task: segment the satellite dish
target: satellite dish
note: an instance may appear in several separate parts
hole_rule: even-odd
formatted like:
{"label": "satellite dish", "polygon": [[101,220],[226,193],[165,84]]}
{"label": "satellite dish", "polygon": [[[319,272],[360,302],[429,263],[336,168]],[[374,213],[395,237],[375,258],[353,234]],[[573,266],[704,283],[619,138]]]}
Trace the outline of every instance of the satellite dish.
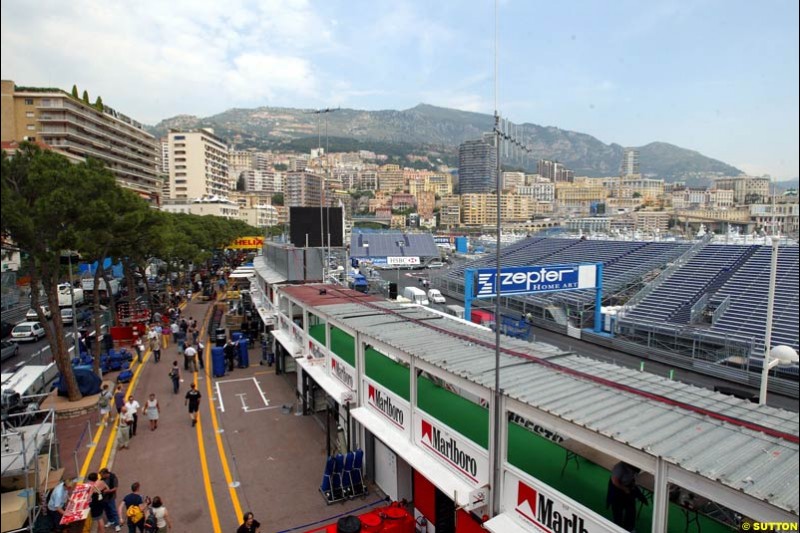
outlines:
{"label": "satellite dish", "polygon": [[773,360],[777,360],[779,365],[784,366],[790,366],[797,363],[800,359],[797,352],[789,346],[785,345],[779,345],[774,347],[770,351],[770,356]]}

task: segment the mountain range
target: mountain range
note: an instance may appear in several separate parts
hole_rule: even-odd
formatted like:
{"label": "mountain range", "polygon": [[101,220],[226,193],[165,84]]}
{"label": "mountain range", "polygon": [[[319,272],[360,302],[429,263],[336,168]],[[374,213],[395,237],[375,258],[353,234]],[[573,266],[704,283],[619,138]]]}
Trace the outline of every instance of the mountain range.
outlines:
{"label": "mountain range", "polygon": [[[163,136],[171,129],[192,129],[200,127],[210,127],[231,146],[237,149],[299,149],[318,144],[325,146],[327,137],[330,151],[357,149],[371,150],[389,155],[404,161],[408,155],[431,155],[451,165],[456,164],[458,145],[464,141],[478,139],[493,128],[494,118],[490,115],[420,104],[413,108],[401,111],[392,110],[370,111],[350,109],[338,109],[322,114],[307,110],[291,108],[261,107],[253,109],[231,109],[219,114],[203,118],[184,115],[166,119],[147,129],[157,137]],[[624,147],[618,144],[606,144],[591,135],[548,126],[526,123],[515,126],[514,133],[533,151],[526,157],[520,155],[504,158],[504,166],[535,170],[537,159],[556,160],[573,170],[576,176],[607,176],[618,175]],[[660,141],[638,147],[641,173],[670,181],[684,180],[690,183],[705,182],[712,175],[737,175],[743,173],[734,167],[691,150]]]}

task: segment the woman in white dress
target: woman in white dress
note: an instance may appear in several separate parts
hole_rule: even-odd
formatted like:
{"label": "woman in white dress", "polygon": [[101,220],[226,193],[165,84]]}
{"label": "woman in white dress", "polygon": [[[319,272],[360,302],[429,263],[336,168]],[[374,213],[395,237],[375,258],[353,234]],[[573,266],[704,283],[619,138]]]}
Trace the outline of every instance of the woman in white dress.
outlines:
{"label": "woman in white dress", "polygon": [[158,422],[160,411],[160,407],[154,393],[151,393],[145,403],[144,412],[148,419],[150,423],[150,428],[152,432],[157,429]]}
{"label": "woman in white dress", "polygon": [[171,520],[166,508],[163,504],[162,500],[158,495],[152,500],[151,510],[156,519],[156,526],[157,528],[156,533],[168,533],[168,531],[172,529],[172,525]]}

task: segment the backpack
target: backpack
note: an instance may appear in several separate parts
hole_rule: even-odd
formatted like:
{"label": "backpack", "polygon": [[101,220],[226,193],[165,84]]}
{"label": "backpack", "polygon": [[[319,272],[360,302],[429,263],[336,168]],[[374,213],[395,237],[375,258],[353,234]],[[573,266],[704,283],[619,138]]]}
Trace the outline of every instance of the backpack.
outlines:
{"label": "backpack", "polygon": [[154,513],[151,509],[149,514],[146,519],[144,523],[144,531],[151,533],[156,533],[158,529],[157,524],[157,520]]}
{"label": "backpack", "polygon": [[173,367],[170,371],[170,377],[174,379],[179,377],[179,370],[177,367]]}
{"label": "backpack", "polygon": [[138,524],[142,519],[144,515],[139,505],[132,505],[127,508],[126,515],[130,522],[134,524]]}

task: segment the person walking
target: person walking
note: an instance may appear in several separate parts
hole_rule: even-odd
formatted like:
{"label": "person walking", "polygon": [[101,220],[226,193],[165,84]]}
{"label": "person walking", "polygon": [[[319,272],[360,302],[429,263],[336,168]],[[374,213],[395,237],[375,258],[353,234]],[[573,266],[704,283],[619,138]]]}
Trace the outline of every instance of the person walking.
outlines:
{"label": "person walking", "polygon": [[129,447],[130,433],[129,427],[133,420],[125,405],[123,405],[120,415],[117,434],[118,448],[120,449]]}
{"label": "person walking", "polygon": [[198,371],[197,360],[196,362],[197,351],[194,347],[190,345],[185,349],[184,354],[184,370],[188,370],[191,365],[193,373]]}
{"label": "person walking", "polygon": [[105,533],[105,523],[103,516],[105,509],[105,504],[103,496],[103,492],[108,488],[103,480],[99,479],[98,473],[92,472],[86,477],[91,486],[91,496],[89,504],[90,514],[92,520],[91,533]]}
{"label": "person walking", "polygon": [[237,533],[260,533],[260,524],[254,517],[254,513],[247,511],[243,516],[243,522],[237,530]]}
{"label": "person walking", "polygon": [[185,405],[188,405],[188,410],[192,423],[192,427],[196,426],[201,397],[201,393],[197,390],[195,382],[190,384],[190,388],[185,397]]}
{"label": "person walking", "polygon": [[150,428],[152,432],[157,429],[160,412],[160,406],[157,399],[155,393],[150,393],[149,397],[145,404],[144,411],[150,423]]}
{"label": "person walking", "polygon": [[148,340],[149,346],[154,356],[154,360],[157,364],[160,360],[161,352],[161,340],[160,325],[154,324],[150,329],[148,333]]}
{"label": "person walking", "polygon": [[128,400],[125,405],[128,409],[129,414],[132,416],[132,422],[130,426],[130,437],[136,436],[136,432],[138,423],[138,413],[141,406],[138,401],[135,400],[132,394],[128,396]]}
{"label": "person walking", "polygon": [[234,368],[234,363],[237,351],[235,343],[228,341],[225,345],[223,349],[224,355],[227,362],[228,368],[228,372],[232,372]]}
{"label": "person walking", "polygon": [[100,416],[97,424],[98,426],[102,424],[105,428],[107,424],[107,419],[111,410],[111,403],[114,399],[108,384],[107,383],[102,386],[98,401],[99,414]]}
{"label": "person walking", "polygon": [[121,410],[125,403],[125,395],[122,384],[117,384],[114,395],[114,404],[118,414],[121,414]]}
{"label": "person walking", "polygon": [[172,381],[173,389],[173,394],[178,394],[179,390],[179,386],[181,379],[181,375],[177,360],[175,360],[169,373],[169,376]]}
{"label": "person walking", "polygon": [[193,333],[193,344],[197,344],[200,336],[200,332],[197,320],[196,320],[192,317],[190,317],[190,325],[192,329]]}
{"label": "person walking", "polygon": [[108,487],[103,492],[103,499],[105,507],[105,514],[108,521],[108,525],[114,525],[116,531],[121,531],[121,524],[115,500],[117,493],[119,482],[117,476],[107,468],[103,467],[99,473],[100,477]]}
{"label": "person walking", "polygon": [[[119,506],[118,512],[120,516],[126,516],[126,521],[128,528],[128,533],[136,533],[137,528],[140,532],[144,531],[145,512],[146,512],[151,500],[143,498],[139,493],[140,487],[140,482],[134,482],[131,486],[131,492],[125,496]],[[137,512],[135,508],[139,508]]]}
{"label": "person walking", "polygon": [[637,499],[647,504],[646,499],[636,484],[636,477],[641,469],[624,462],[619,462],[613,467],[608,484],[607,501],[607,507],[611,508],[614,523],[629,532],[635,530],[636,520],[636,503]]}
{"label": "person walking", "polygon": [[157,528],[156,533],[166,533],[172,529],[172,523],[167,509],[164,505],[161,497],[157,496],[152,499],[151,510],[156,519],[156,526]]}
{"label": "person walking", "polygon": [[173,343],[177,344],[178,340],[178,335],[180,331],[179,324],[175,321],[174,320],[170,326],[170,330],[172,334],[172,337]]}

